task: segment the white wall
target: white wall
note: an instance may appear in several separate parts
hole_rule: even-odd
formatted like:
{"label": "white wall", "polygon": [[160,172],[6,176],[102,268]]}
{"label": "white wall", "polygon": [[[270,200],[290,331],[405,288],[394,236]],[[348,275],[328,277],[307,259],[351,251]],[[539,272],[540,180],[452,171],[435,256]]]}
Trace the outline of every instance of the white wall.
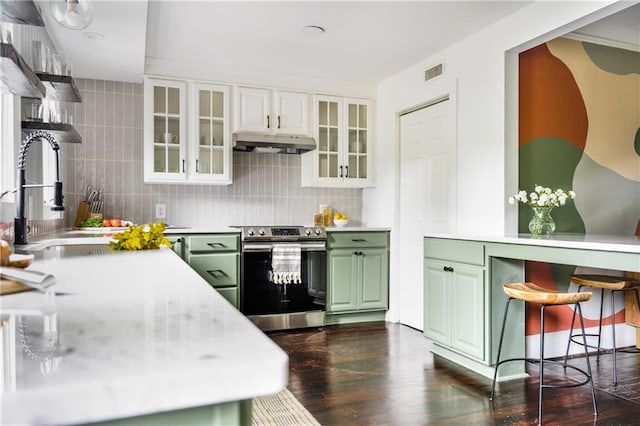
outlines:
{"label": "white wall", "polygon": [[[631,2],[542,2],[538,1],[468,38],[380,83],[377,90],[376,157],[376,187],[364,190],[363,200],[364,220],[367,226],[385,226],[397,230],[397,210],[389,207],[392,201],[397,207],[398,169],[398,113],[424,103],[444,93],[451,84],[457,84],[457,133],[458,137],[457,170],[458,175],[457,216],[457,232],[464,235],[500,235],[515,222],[511,217],[517,213],[507,208],[506,199],[517,187],[517,157],[515,124],[505,118],[505,100],[510,96],[509,103],[513,104],[514,94],[506,92],[505,87],[514,82],[507,77],[516,72],[506,73],[508,64],[517,65],[517,61],[507,61],[507,52],[514,54],[571,31],[631,5]],[[394,257],[397,232],[392,232],[390,308],[388,319],[397,321],[399,284],[395,278],[402,262]],[[445,76],[426,84],[423,78],[425,69],[444,58],[445,63]],[[507,130],[509,137],[505,140]]]}

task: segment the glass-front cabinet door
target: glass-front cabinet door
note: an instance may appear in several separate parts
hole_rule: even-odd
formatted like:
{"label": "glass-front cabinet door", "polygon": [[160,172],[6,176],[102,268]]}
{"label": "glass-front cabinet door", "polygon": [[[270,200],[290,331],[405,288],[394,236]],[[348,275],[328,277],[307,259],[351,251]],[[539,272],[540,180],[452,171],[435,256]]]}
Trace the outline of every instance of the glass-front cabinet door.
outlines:
{"label": "glass-front cabinet door", "polygon": [[341,104],[337,101],[330,98],[323,98],[319,97],[317,101],[317,135],[318,177],[322,179],[341,177],[342,167],[340,163],[339,136],[341,120]]}
{"label": "glass-front cabinet door", "polygon": [[355,101],[347,100],[347,141],[348,139],[346,157],[347,155],[345,178],[350,179],[367,179],[368,175],[368,133],[369,113],[370,109],[368,104]]}
{"label": "glass-front cabinet door", "polygon": [[190,174],[190,179],[201,181],[224,183],[231,183],[232,176],[231,171],[231,139],[229,131],[229,87],[200,83],[193,83],[191,93],[193,118],[192,123],[192,133],[193,137],[191,147]]}
{"label": "glass-front cabinet door", "polygon": [[144,181],[184,181],[186,177],[186,116],[186,83],[177,81],[150,79],[145,79],[144,86],[144,111],[144,138],[145,142],[144,157]]}
{"label": "glass-front cabinet door", "polygon": [[361,188],[373,185],[371,169],[372,159],[371,151],[372,141],[372,109],[370,101],[362,99],[349,99],[340,97],[324,96],[314,96],[314,136],[318,148],[302,155],[302,186],[323,187]]}

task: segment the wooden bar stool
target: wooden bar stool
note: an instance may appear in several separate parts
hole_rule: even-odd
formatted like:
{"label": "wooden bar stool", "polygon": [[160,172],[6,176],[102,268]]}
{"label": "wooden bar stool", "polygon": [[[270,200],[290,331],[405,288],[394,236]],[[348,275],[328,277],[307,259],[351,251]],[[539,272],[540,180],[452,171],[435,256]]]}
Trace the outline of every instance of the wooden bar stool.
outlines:
{"label": "wooden bar stool", "polygon": [[[491,391],[490,400],[494,400],[495,387],[499,366],[510,361],[525,361],[539,364],[539,384],[538,425],[542,424],[542,405],[544,388],[553,388],[576,387],[590,383],[594,414],[597,415],[596,401],[588,353],[586,345],[586,337],[583,336],[587,371],[581,369],[561,361],[544,359],[544,341],[545,331],[544,327],[545,311],[548,306],[575,305],[575,310],[579,315],[581,327],[584,336],[584,325],[580,303],[591,299],[592,294],[588,292],[576,293],[566,293],[542,288],[533,283],[526,282],[524,283],[511,283],[503,285],[503,290],[509,297],[506,303],[501,332]],[[540,343],[539,358],[512,358],[501,360],[500,358],[510,302],[514,299],[541,304]],[[544,384],[544,367],[546,363],[562,365],[566,371],[567,366],[585,376],[585,380],[580,382],[570,382],[554,384]]]}
{"label": "wooden bar stool", "polygon": [[[597,346],[589,345],[588,348],[597,349],[597,360],[598,362],[600,353],[603,349],[601,346],[602,322],[603,318],[604,293],[605,290],[611,291],[611,307],[612,323],[611,325],[612,335],[613,371],[613,384],[617,385],[616,339],[615,326],[615,292],[634,292],[639,307],[640,305],[640,297],[637,290],[640,290],[640,281],[624,277],[605,275],[572,275],[570,281],[578,286],[578,293],[580,293],[583,287],[599,288],[601,293],[599,326],[597,334],[587,334],[584,336],[597,337]],[[571,343],[584,344],[575,340],[575,336],[580,338],[581,334],[573,334],[573,327],[575,320],[575,312],[573,315],[571,327],[571,331],[567,345],[566,355],[568,356]]]}

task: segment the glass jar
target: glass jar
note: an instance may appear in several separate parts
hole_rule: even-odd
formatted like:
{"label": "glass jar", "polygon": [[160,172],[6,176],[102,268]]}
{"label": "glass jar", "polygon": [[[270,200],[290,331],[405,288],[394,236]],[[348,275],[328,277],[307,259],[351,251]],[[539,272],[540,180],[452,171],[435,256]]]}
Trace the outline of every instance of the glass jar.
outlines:
{"label": "glass jar", "polygon": [[327,227],[331,226],[332,219],[331,212],[331,207],[325,205],[323,209],[323,222],[325,227]]}

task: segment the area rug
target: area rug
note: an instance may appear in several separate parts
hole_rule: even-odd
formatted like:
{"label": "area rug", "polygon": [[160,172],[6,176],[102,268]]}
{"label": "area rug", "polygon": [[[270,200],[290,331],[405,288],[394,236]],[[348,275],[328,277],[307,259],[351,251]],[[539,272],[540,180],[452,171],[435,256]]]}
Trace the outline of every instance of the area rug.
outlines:
{"label": "area rug", "polygon": [[[591,361],[591,366],[594,382],[594,387],[599,390],[634,403],[640,405],[640,355],[636,352],[632,352],[628,349],[622,349],[618,351],[618,384],[613,386],[613,367],[612,356],[611,352],[600,355],[600,362],[598,362],[595,354],[590,355]],[[584,364],[584,358],[577,358],[571,360],[572,365],[582,368]]]}
{"label": "area rug", "polygon": [[292,394],[287,388],[277,394],[257,398],[253,400],[252,407],[252,425],[257,426],[321,426],[316,420]]}

